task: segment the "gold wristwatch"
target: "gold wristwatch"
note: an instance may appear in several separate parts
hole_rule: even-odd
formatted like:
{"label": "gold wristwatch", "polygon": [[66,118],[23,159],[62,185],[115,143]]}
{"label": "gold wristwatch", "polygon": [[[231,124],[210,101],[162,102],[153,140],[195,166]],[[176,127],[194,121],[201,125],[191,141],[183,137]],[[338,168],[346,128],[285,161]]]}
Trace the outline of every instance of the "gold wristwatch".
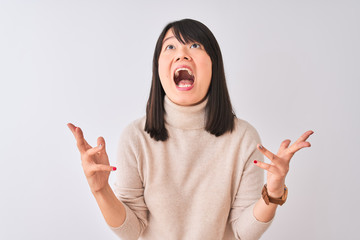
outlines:
{"label": "gold wristwatch", "polygon": [[265,184],[262,190],[262,196],[266,204],[269,205],[269,202],[280,205],[280,206],[284,204],[285,203],[287,198],[288,190],[285,184],[284,189],[284,194],[279,198],[273,198],[268,195],[267,188],[267,184]]}

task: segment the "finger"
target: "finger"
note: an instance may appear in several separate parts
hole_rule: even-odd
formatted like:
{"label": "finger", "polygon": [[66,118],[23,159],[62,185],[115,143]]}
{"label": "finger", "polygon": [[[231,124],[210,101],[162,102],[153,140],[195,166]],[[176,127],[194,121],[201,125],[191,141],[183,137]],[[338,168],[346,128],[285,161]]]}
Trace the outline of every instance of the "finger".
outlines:
{"label": "finger", "polygon": [[[75,138],[76,138],[76,132],[75,132],[77,127],[71,123],[68,123],[67,125],[68,127],[72,132]],[[84,141],[87,148],[91,148],[91,147],[87,142],[84,138]]]}
{"label": "finger", "polygon": [[81,131],[80,127],[76,127],[74,130],[75,136],[77,142],[77,146],[80,152],[82,153],[86,151],[90,146],[91,149],[91,146],[85,141],[82,130]]}
{"label": "finger", "polygon": [[98,137],[97,142],[98,146],[102,145],[100,146],[102,146],[100,150],[100,153],[106,153],[106,149],[105,140],[103,137]]}
{"label": "finger", "polygon": [[259,144],[258,143],[257,147],[260,151],[263,154],[271,161],[276,161],[276,157],[277,159],[276,155],[271,152],[261,145]]}
{"label": "finger", "polygon": [[[77,141],[76,132],[77,127],[71,123],[68,123],[67,125],[69,129],[70,129],[74,136]],[[84,138],[84,140],[86,145],[88,145],[88,144],[85,140]]]}
{"label": "finger", "polygon": [[254,160],[254,164],[259,167],[263,169],[272,173],[274,173],[274,169],[275,167],[273,165],[265,163],[260,161]]}
{"label": "finger", "polygon": [[102,164],[93,164],[89,166],[87,170],[89,174],[90,175],[95,174],[93,173],[101,171],[103,172],[107,172],[116,171],[117,168],[116,167]]}
{"label": "finger", "polygon": [[86,153],[88,156],[92,156],[98,153],[100,153],[100,151],[105,147],[101,144],[99,144],[99,145],[93,148],[88,149],[86,152]]}
{"label": "finger", "polygon": [[311,143],[309,142],[303,142],[299,143],[300,150],[302,148],[308,147],[311,147]]}
{"label": "finger", "polygon": [[67,125],[68,127],[74,135],[75,137],[75,133],[74,132],[76,127],[74,127],[76,126],[71,123],[68,123]]}
{"label": "finger", "polygon": [[305,132],[292,146],[290,146],[289,150],[293,153],[295,153],[301,149],[305,147],[309,147],[312,145],[308,142],[304,142],[309,138],[309,136],[313,134],[314,132],[310,130],[310,131]]}
{"label": "finger", "polygon": [[291,142],[291,140],[287,139],[283,141],[280,146],[279,151],[282,151],[289,147],[289,146]]}
{"label": "finger", "polygon": [[311,135],[314,133],[312,130],[310,130],[306,132],[302,134],[302,135],[294,144],[306,141],[309,137]]}

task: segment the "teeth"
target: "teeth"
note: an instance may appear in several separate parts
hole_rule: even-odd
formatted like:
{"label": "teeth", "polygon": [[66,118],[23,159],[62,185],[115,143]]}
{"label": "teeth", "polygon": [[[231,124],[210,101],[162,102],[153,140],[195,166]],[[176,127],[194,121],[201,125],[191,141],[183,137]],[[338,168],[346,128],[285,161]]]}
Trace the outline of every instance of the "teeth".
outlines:
{"label": "teeth", "polygon": [[188,87],[193,86],[190,84],[185,84],[183,85],[178,85],[178,87],[185,87],[183,88]]}
{"label": "teeth", "polygon": [[189,75],[193,76],[193,74],[191,70],[187,68],[178,68],[175,72],[175,77],[178,77],[179,75],[179,71],[182,70],[186,70],[189,74]]}

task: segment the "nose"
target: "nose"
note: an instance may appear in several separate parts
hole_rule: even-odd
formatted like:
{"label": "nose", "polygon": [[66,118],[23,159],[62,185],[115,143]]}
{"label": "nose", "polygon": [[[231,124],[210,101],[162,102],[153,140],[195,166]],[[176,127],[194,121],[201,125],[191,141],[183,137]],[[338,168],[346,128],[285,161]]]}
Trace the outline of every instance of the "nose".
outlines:
{"label": "nose", "polygon": [[182,57],[179,57],[175,60],[178,61],[182,59],[186,60],[190,60],[190,58],[186,56]]}
{"label": "nose", "polygon": [[178,61],[185,60],[190,61],[191,59],[191,57],[185,48],[186,47],[181,47],[183,48],[178,49],[177,54],[175,60]]}

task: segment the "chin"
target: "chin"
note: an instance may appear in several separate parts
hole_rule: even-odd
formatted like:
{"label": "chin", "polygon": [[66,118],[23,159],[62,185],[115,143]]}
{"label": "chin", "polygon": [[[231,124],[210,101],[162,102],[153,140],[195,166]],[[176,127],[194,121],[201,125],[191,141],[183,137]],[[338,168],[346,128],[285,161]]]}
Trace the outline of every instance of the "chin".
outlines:
{"label": "chin", "polygon": [[195,105],[201,102],[201,100],[197,99],[190,99],[187,97],[181,97],[183,98],[178,98],[174,99],[174,101],[172,100],[175,104],[183,106],[188,106]]}

